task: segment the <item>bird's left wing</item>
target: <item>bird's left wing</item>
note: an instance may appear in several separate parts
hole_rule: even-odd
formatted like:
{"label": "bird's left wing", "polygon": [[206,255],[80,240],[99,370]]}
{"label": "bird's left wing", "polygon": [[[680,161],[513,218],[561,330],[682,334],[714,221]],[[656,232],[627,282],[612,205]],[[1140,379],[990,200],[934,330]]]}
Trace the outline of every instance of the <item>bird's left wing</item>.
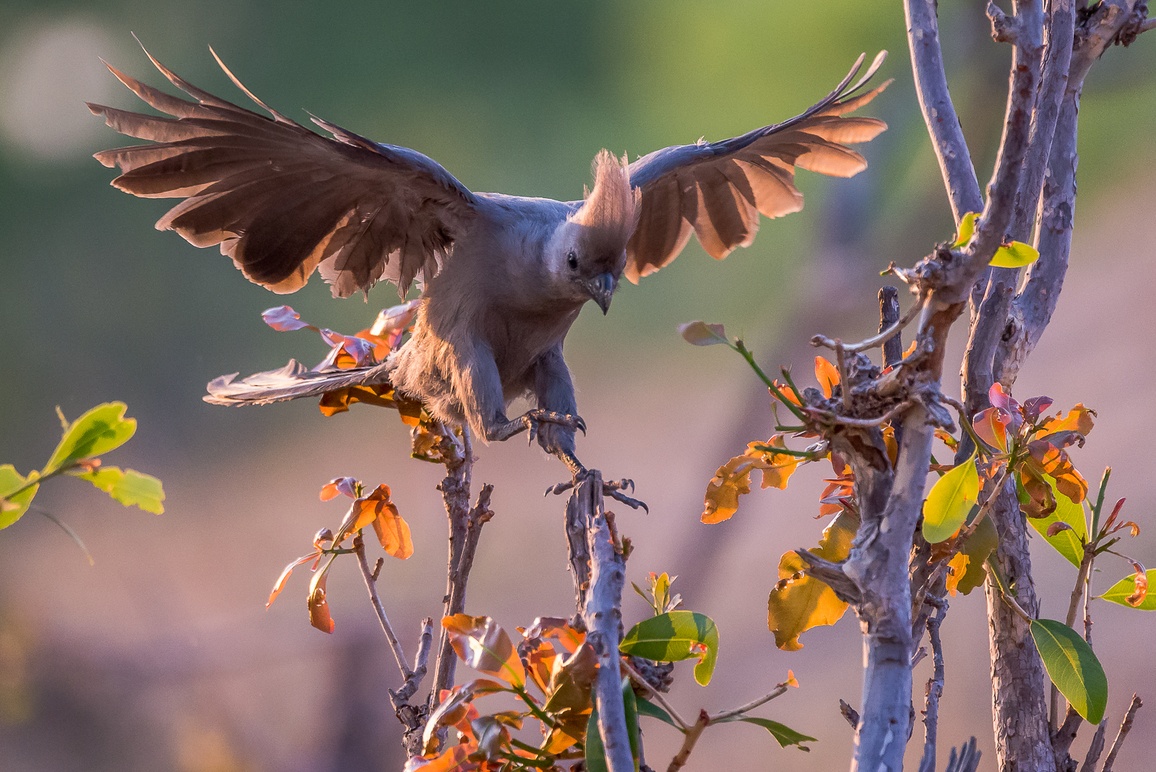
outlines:
{"label": "bird's left wing", "polygon": [[99,152],[95,157],[106,166],[118,166],[123,173],[112,184],[134,196],[184,198],[155,225],[159,230],[173,229],[195,246],[218,245],[252,281],[281,294],[298,290],[317,268],[341,297],[369,288],[381,278],[396,282],[403,295],[417,276],[432,277],[475,212],[475,196],[440,165],[417,151],[373,142],[320,119],[312,119],[333,137],[316,134],[261,103],[216,59],[229,78],[271,117],[266,117],[225,101],[188,83],[149,55],[154,65],[172,83],[196,101],[179,98],[150,87],[109,66],[112,73],[146,103],[171,117],[148,115],[92,104],[88,107],[115,130],[150,143]]}
{"label": "bird's left wing", "polygon": [[801,210],[804,199],[794,184],[795,167],[833,176],[850,177],[867,167],[864,157],[844,145],[870,141],[887,127],[883,120],[846,115],[869,102],[890,84],[890,80],[867,92],[860,91],[884,61],[886,51],[880,53],[858,81],[851,85],[865,60],[861,55],[846,78],[828,96],[795,118],[718,142],[668,147],[651,153],[630,165],[630,183],[640,191],[638,224],[628,244],[625,276],[633,282],[671,263],[683,249],[693,229],[704,249],[714,258],[722,259],[738,246],[749,246],[757,231],[760,213],[771,218]]}

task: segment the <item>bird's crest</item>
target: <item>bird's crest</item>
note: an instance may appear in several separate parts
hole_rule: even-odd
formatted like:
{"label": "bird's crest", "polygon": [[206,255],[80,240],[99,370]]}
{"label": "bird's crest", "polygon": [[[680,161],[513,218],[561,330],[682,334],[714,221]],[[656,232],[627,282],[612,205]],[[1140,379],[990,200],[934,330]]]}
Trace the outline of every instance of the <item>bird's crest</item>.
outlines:
{"label": "bird's crest", "polygon": [[582,206],[570,216],[569,220],[587,228],[587,240],[605,246],[608,252],[619,252],[624,249],[637,224],[638,210],[638,191],[631,186],[627,156],[619,159],[603,148],[597,155],[592,166],[594,185],[592,190],[587,191]]}

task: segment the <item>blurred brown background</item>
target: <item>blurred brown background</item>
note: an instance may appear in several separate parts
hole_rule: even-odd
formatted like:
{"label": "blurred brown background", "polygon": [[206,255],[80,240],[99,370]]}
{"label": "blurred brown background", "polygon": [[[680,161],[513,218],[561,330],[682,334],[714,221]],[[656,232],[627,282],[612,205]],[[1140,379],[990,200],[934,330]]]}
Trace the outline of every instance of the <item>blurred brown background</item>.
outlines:
{"label": "blurred brown background", "polygon": [[[674,699],[685,714],[734,706],[760,695],[793,669],[803,686],[758,712],[820,738],[810,755],[779,748],[755,726],[725,726],[705,733],[689,768],[827,770],[846,766],[851,738],[836,701],[859,702],[861,644],[854,620],[805,634],[801,653],[778,652],[765,626],[765,602],[781,552],[816,541],[820,468],[801,471],[788,491],[755,491],[732,521],[708,528],[698,522],[703,488],[718,464],[769,433],[768,399],[742,361],[724,350],[687,347],[674,328],[691,319],[725,322],[770,367],[789,362],[806,377],[814,352],[800,343],[817,331],[855,337],[873,328],[876,275],[890,260],[908,264],[954,230],[910,83],[900,3],[674,2],[343,4],[101,1],[0,4],[0,459],[25,472],[42,464],[57,439],[55,404],[72,418],[100,401],[124,399],[141,425],[133,441],[108,461],[161,476],[169,498],[163,517],[122,509],[76,481],[51,482],[36,502],[77,529],[97,560],[92,568],[58,528],[34,512],[0,535],[0,768],[7,770],[348,770],[401,768],[398,729],[383,692],[399,683],[353,565],[338,565],[329,585],[337,632],[328,637],[307,626],[302,575],[269,612],[263,601],[283,564],[308,551],[311,534],[339,522],[342,506],[317,502],[317,489],[338,474],[389,484],[414,531],[415,557],[385,565],[381,589],[411,654],[419,619],[441,608],[444,518],[435,490],[439,468],[408,459],[408,435],[392,414],[367,408],[324,420],[311,403],[232,411],[202,404],[203,383],[220,373],[275,368],[289,358],[318,359],[324,352],[309,333],[276,334],[259,322],[260,310],[287,301],[313,322],[352,333],[396,297],[384,286],[364,302],[336,302],[320,282],[283,301],[244,281],[226,259],[150,228],[167,203],[131,199],[106,186],[112,175],[89,155],[123,141],[86,111],[82,101],[133,103],[96,58],[159,84],[128,32],[135,31],[160,59],[198,85],[233,94],[205,49],[210,43],[245,83],[273,107],[304,120],[303,108],[378,140],[415,147],[437,159],[473,189],[575,199],[599,147],[637,155],[668,144],[725,137],[795,114],[833,87],[859,51],[892,50],[885,73],[898,81],[871,109],[893,128],[865,150],[872,169],[850,182],[799,178],[809,202],[805,212],[764,226],[754,246],[715,264],[694,244],[673,268],[621,292],[609,317],[586,311],[567,343],[589,430],[579,456],[611,476],[633,476],[652,514],[623,512],[619,526],[635,543],[630,579],[669,570],[688,607],[715,616],[723,649],[715,681],[704,691],[681,669]],[[1132,51],[1113,51],[1097,68],[1082,102],[1081,190],[1073,264],[1057,316],[1016,390],[1101,409],[1097,428],[1076,460],[1091,480],[1112,463],[1114,489],[1146,530],[1128,549],[1148,565],[1156,563],[1149,447],[1156,426],[1148,389],[1156,359],[1147,338],[1156,323],[1153,231],[1156,46],[1143,37]],[[493,615],[508,628],[572,610],[559,501],[539,496],[564,470],[539,452],[515,442],[481,449],[475,478],[497,485],[470,587],[468,611]],[[1002,111],[1008,50],[989,41],[979,1],[942,8],[952,91],[985,179]],[[983,599],[955,598],[946,628],[948,678],[940,734],[945,748],[975,734],[992,760]],[[1099,609],[1096,641],[1111,683],[1109,714],[1116,721],[1134,689],[1156,701],[1156,674],[1147,663],[1156,617],[1113,607]],[[1036,557],[1048,616],[1062,616],[1074,572],[1043,545]],[[1156,711],[1145,707],[1117,768],[1143,770]],[[678,743],[674,731],[655,724],[645,735],[650,762],[663,766]],[[1100,590],[1126,572],[1105,559]],[[642,619],[644,603],[627,598],[627,613]]]}

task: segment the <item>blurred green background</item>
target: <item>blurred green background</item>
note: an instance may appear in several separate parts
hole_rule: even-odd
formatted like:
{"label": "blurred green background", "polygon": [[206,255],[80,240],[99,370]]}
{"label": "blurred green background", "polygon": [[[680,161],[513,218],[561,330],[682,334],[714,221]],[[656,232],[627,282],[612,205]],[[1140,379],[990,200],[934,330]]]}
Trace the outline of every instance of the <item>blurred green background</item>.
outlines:
{"label": "blurred green background", "polygon": [[[287,301],[312,322],[352,333],[397,297],[384,285],[368,300],[335,301],[320,281],[283,300],[243,280],[227,259],[150,227],[172,202],[133,200],[106,185],[113,175],[89,156],[125,141],[87,112],[84,100],[135,108],[134,98],[101,67],[98,56],[153,84],[161,84],[129,32],[184,78],[224,96],[241,98],[211,61],[208,44],[267,104],[302,121],[305,109],[373,139],[419,148],[475,190],[577,199],[599,147],[636,156],[669,144],[724,138],[795,114],[829,91],[860,52],[892,51],[883,73],[897,82],[869,108],[892,128],[866,149],[870,170],[849,182],[799,175],[809,205],[803,213],[764,225],[755,245],[715,264],[694,243],[673,267],[620,293],[608,318],[586,311],[566,344],[590,435],[578,448],[587,464],[635,478],[653,513],[622,525],[639,546],[630,570],[677,572],[687,605],[717,616],[725,641],[718,682],[705,693],[680,676],[679,705],[725,708],[759,696],[793,668],[805,686],[764,711],[822,739],[810,756],[777,749],[751,726],[708,731],[690,769],[838,769],[848,756],[850,736],[834,710],[838,697],[857,703],[859,643],[854,622],[811,633],[797,656],[777,652],[765,627],[765,600],[780,552],[816,539],[817,472],[787,493],[754,493],[734,522],[709,528],[696,521],[702,489],[718,464],[770,430],[765,396],[736,357],[687,347],[674,333],[677,323],[705,317],[744,337],[766,365],[794,362],[806,374],[812,352],[799,344],[815,331],[852,336],[871,328],[877,274],[890,260],[908,264],[954,230],[911,87],[900,3],[606,2],[581,3],[9,2],[0,7],[0,455],[23,472],[41,465],[55,443],[54,405],[73,418],[100,401],[124,399],[141,425],[135,440],[109,460],[164,478],[169,498],[162,518],[118,508],[68,480],[46,487],[37,502],[81,532],[98,561],[92,569],[56,526],[34,513],[0,535],[0,756],[4,769],[356,770],[400,768],[398,731],[381,691],[397,684],[352,568],[330,584],[338,631],[328,638],[305,625],[303,578],[267,613],[263,597],[283,564],[308,550],[311,533],[340,519],[339,508],[315,500],[320,484],[343,473],[390,484],[413,527],[419,552],[406,564],[387,565],[387,605],[403,631],[440,607],[443,522],[436,495],[437,468],[407,460],[408,438],[393,416],[368,409],[324,421],[310,403],[236,412],[202,404],[204,383],[220,373],[274,368],[294,356],[310,362],[325,353],[309,334],[275,334],[259,321],[260,310]],[[1156,503],[1139,451],[1152,421],[1130,384],[1150,377],[1156,361],[1150,347],[1129,345],[1151,329],[1153,179],[1156,47],[1143,37],[1131,51],[1111,51],[1088,82],[1081,114],[1079,240],[1059,320],[1024,375],[1024,387],[1106,409],[1081,463],[1090,479],[1102,463],[1116,464],[1118,490],[1141,508]],[[571,610],[558,502],[537,495],[564,470],[513,442],[481,450],[477,479],[495,481],[498,518],[487,527],[470,591],[470,613],[491,613],[508,627]],[[1001,127],[1008,50],[989,41],[980,1],[941,7],[950,81],[983,180]],[[956,744],[974,733],[991,748],[982,599],[955,600],[943,739]],[[1105,628],[1152,635],[1152,619],[1107,615]],[[1126,703],[1127,669],[1111,667],[1115,716]],[[677,739],[660,729],[647,741],[658,767]],[[1040,558],[1045,577],[1071,581],[1050,555]],[[1156,544],[1145,534],[1133,553],[1151,565]]]}

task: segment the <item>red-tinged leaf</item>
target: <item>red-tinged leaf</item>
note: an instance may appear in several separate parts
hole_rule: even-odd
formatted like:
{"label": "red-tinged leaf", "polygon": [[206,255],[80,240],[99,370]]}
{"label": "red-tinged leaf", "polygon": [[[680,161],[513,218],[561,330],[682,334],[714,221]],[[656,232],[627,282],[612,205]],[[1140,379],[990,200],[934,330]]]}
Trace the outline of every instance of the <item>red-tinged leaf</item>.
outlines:
{"label": "red-tinged leaf", "polygon": [[1078,403],[1075,407],[1062,417],[1058,415],[1044,421],[1036,435],[1037,438],[1061,432],[1075,432],[1085,437],[1094,428],[1095,411],[1086,408],[1082,403]]}
{"label": "red-tinged leaf", "polygon": [[989,388],[989,400],[992,405],[1009,413],[1015,413],[1019,412],[1019,405],[1003,387],[998,381]]}
{"label": "red-tinged leaf", "polygon": [[834,386],[838,385],[840,381],[839,373],[836,367],[828,360],[821,356],[815,356],[815,373],[816,379],[826,398],[831,399]]}
{"label": "red-tinged leaf", "polygon": [[315,326],[301,320],[300,315],[288,305],[273,307],[262,312],[262,318],[266,324],[276,331],[293,331],[303,329],[319,330]]}
{"label": "red-tinged leaf", "polygon": [[1104,522],[1103,529],[1106,532],[1112,528],[1120,514],[1127,499],[1122,497],[1115,504],[1109,516]]}
{"label": "red-tinged leaf", "polygon": [[442,624],[457,655],[469,666],[481,672],[496,676],[519,688],[525,683],[525,670],[508,634],[489,616],[472,617],[463,613],[443,618]]}
{"label": "red-tinged leaf", "polygon": [[1025,400],[1022,407],[1023,413],[1026,419],[1033,422],[1049,408],[1054,402],[1050,397],[1044,396],[1037,396]]}
{"label": "red-tinged leaf", "polygon": [[990,407],[976,414],[973,420],[973,428],[977,436],[996,451],[1006,453],[1008,449],[1007,434],[1007,428],[1011,420],[1010,414],[998,407]]}
{"label": "red-tinged leaf", "polygon": [[[1099,597],[1110,602],[1123,606],[1148,611],[1156,611],[1156,594],[1147,591],[1150,584],[1156,577],[1156,569],[1151,569],[1141,574],[1132,574],[1121,579]],[[1144,589],[1141,594],[1140,590],[1142,585]]]}
{"label": "red-tinged leaf", "polygon": [[319,553],[315,552],[301,557],[292,562],[286,566],[276,581],[268,599],[265,608],[269,608],[284,588],[294,569],[297,567],[315,560],[319,557]]}
{"label": "red-tinged leaf", "polygon": [[559,617],[538,617],[522,635],[529,641],[541,638],[557,641],[567,653],[574,653],[585,640],[585,633],[578,630],[571,626],[567,619]]}
{"label": "red-tinged leaf", "polygon": [[320,492],[320,501],[327,501],[331,500],[339,495],[345,495],[356,500],[357,496],[356,490],[359,483],[355,478],[349,477],[341,477],[333,479],[322,488]]}
{"label": "red-tinged leaf", "polygon": [[1056,489],[1076,503],[1083,502],[1088,490],[1088,483],[1073,466],[1067,453],[1046,440],[1037,440],[1027,444],[1031,460],[1024,463],[1025,468],[1035,464],[1039,470],[1053,478]]}
{"label": "red-tinged leaf", "polygon": [[310,624],[323,632],[331,634],[335,628],[335,624],[331,616],[326,597],[326,589],[327,571],[323,570],[314,574],[311,582],[307,599],[307,605],[309,613]]}
{"label": "red-tinged leaf", "polygon": [[1047,527],[1046,534],[1047,537],[1054,537],[1064,531],[1071,530],[1072,526],[1067,523],[1059,521],[1052,523]]}
{"label": "red-tinged leaf", "polygon": [[1145,568],[1140,562],[1133,561],[1134,573],[1133,577],[1134,589],[1132,593],[1126,598],[1126,602],[1133,607],[1139,607],[1145,599],[1149,588],[1149,584]]}
{"label": "red-tinged leaf", "polygon": [[694,345],[701,346],[720,344],[730,345],[723,324],[710,324],[700,321],[693,321],[678,326],[678,330],[683,339]]}
{"label": "red-tinged leaf", "polygon": [[547,692],[547,700],[543,707],[544,711],[551,715],[567,712],[575,714],[583,713],[591,707],[591,696],[592,686],[598,667],[598,656],[589,644],[584,643],[576,652],[565,658],[556,657]]}

